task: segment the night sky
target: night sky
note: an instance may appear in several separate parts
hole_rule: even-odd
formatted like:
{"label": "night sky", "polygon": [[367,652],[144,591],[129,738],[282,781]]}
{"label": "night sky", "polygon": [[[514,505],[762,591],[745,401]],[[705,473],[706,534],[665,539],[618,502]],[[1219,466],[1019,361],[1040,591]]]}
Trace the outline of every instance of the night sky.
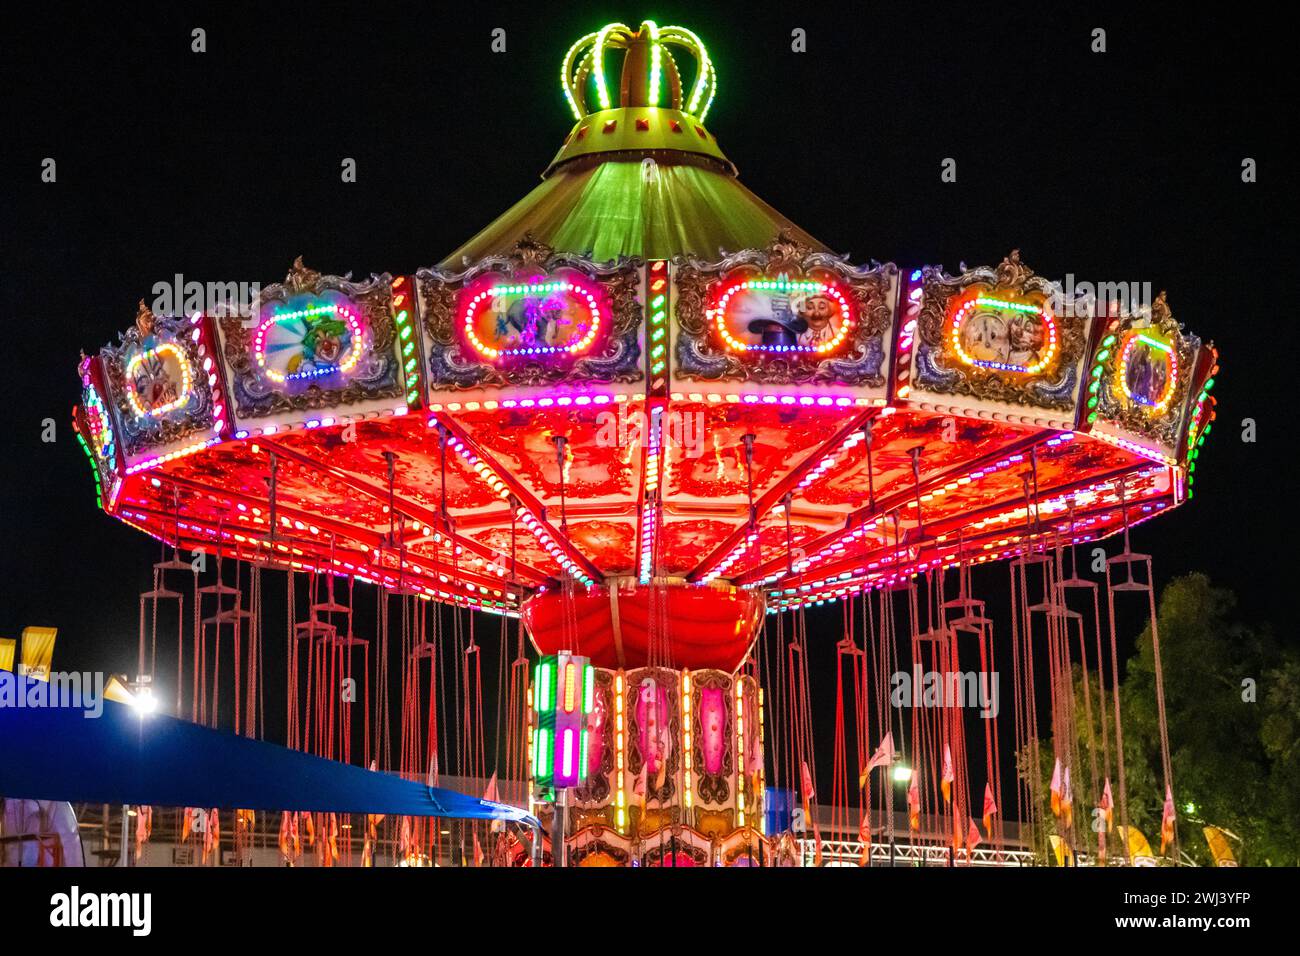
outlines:
{"label": "night sky", "polygon": [[[609,21],[679,23],[700,34],[717,66],[720,86],[707,123],[749,188],[834,249],[902,266],[995,264],[1014,246],[1035,271],[1055,279],[1147,282],[1168,292],[1174,316],[1221,349],[1217,423],[1202,455],[1194,502],[1135,531],[1134,548],[1155,554],[1158,581],[1199,569],[1240,595],[1242,615],[1296,639],[1285,623],[1294,606],[1292,412],[1294,349],[1288,344],[1295,258],[1282,256],[1296,228],[1289,158],[1278,138],[1292,111],[1277,101],[1289,63],[1269,48],[1287,27],[1240,15],[1195,23],[1188,12],[1145,22],[1130,12],[1054,13],[1041,6],[978,5],[978,11],[860,3],[834,10],[805,2],[768,15],[747,4],[654,3],[650,5],[587,3],[513,13],[497,4],[417,5],[402,13],[363,3],[326,15],[305,4],[279,3],[273,11],[157,3],[98,22],[43,12],[5,24],[0,206],[5,266],[0,296],[5,334],[0,372],[0,528],[0,635],[14,638],[25,624],[60,628],[55,668],[125,671],[134,657],[138,592],[147,587],[157,544],[96,511],[91,474],[69,424],[79,350],[96,351],[132,323],[137,301],[177,272],[196,281],[279,281],[296,255],[324,273],[407,273],[435,263],[531,189],[571,125],[558,83],[560,58],[575,39]],[[813,634],[825,632],[823,667],[830,668],[839,612],[811,617]],[[1106,28],[1108,53],[1090,53],[1091,28]],[[957,158],[958,182],[940,183],[942,158]],[[358,182],[340,182],[341,158],[357,159]],[[42,158],[57,159],[57,184],[40,182]],[[192,28],[207,29],[207,53],[190,53]],[[490,52],[492,28],[506,29],[508,53]],[[1258,161],[1258,183],[1241,182],[1243,157]],[[807,30],[807,53],[789,51],[793,28]],[[58,441],[41,443],[43,419],[58,422]],[[1241,441],[1242,419],[1257,422],[1257,442]],[[1005,567],[988,571],[989,586],[1005,591]]]}

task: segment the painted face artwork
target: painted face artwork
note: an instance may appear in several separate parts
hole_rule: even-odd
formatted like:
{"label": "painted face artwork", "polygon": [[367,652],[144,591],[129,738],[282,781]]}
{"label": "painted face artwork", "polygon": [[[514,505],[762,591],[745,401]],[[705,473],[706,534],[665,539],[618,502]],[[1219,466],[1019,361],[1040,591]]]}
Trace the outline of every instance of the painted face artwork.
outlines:
{"label": "painted face artwork", "polygon": [[809,323],[792,308],[791,297],[784,295],[773,295],[751,290],[742,294],[731,317],[734,326],[745,329],[751,336],[757,336],[757,344],[764,347],[791,346],[797,344],[799,336],[807,332]]}
{"label": "painted face artwork", "polygon": [[1012,302],[982,296],[964,301],[952,316],[950,328],[951,341],[958,358],[966,364],[1008,372],[1036,374],[1049,367],[1057,353],[1057,336],[1055,322],[1043,308],[1028,303]]}
{"label": "painted face artwork", "polygon": [[741,279],[725,284],[718,293],[716,302],[710,311],[712,321],[722,342],[733,351],[829,353],[842,341],[850,326],[848,306],[842,290],[834,285],[810,280],[792,280],[779,276],[775,279]]}
{"label": "painted face artwork", "polygon": [[962,343],[968,355],[977,362],[1005,361],[1010,351],[1007,325],[997,313],[985,312],[976,314],[962,326],[960,331]]}
{"label": "painted face artwork", "polygon": [[830,297],[823,295],[813,295],[794,299],[793,305],[796,312],[807,324],[807,329],[798,337],[798,344],[808,346],[816,346],[833,341],[838,333],[837,319],[839,315],[838,305]]}
{"label": "painted face artwork", "polygon": [[1029,366],[1039,363],[1047,338],[1045,322],[1039,316],[1021,314],[1013,318],[1008,325],[1008,359],[1011,364]]}
{"label": "painted face artwork", "polygon": [[1046,324],[1040,316],[1020,314],[1007,318],[993,312],[980,312],[971,317],[961,328],[962,343],[968,355],[976,361],[1023,367],[1039,364],[1048,339]]}
{"label": "painted face artwork", "polygon": [[351,337],[348,328],[343,322],[328,316],[315,316],[308,320],[300,345],[300,351],[288,360],[287,369],[289,375],[294,376],[309,372],[335,369],[343,352],[349,346]]}
{"label": "painted face artwork", "polygon": [[1131,349],[1124,371],[1125,384],[1130,395],[1137,402],[1150,406],[1158,404],[1168,382],[1170,369],[1168,358],[1168,353],[1154,348],[1142,342],[1138,342]]}
{"label": "painted face artwork", "polygon": [[460,306],[462,330],[467,344],[482,357],[494,360],[513,356],[578,355],[587,351],[608,323],[602,318],[600,300],[596,288],[576,277],[544,278],[513,285],[498,283],[467,291]]}
{"label": "painted face artwork", "polygon": [[190,397],[190,385],[188,364],[181,349],[172,342],[159,343],[151,337],[145,341],[143,349],[137,352],[127,363],[126,370],[129,401],[137,416],[159,416],[183,406]]}
{"label": "painted face artwork", "polygon": [[554,294],[538,298],[521,298],[510,301],[503,296],[493,302],[493,313],[495,317],[494,331],[498,343],[508,348],[565,346],[576,337],[582,336],[574,330],[585,329],[580,310],[560,296]]}
{"label": "painted face artwork", "polygon": [[162,362],[154,358],[142,364],[136,378],[137,391],[149,407],[154,408],[175,401],[178,391],[176,383],[168,375]]}
{"label": "painted face artwork", "polygon": [[278,384],[297,383],[307,384],[310,380],[349,373],[357,365],[363,350],[363,327],[357,309],[341,301],[314,301],[299,309],[268,312],[254,335],[254,358],[267,377]]}

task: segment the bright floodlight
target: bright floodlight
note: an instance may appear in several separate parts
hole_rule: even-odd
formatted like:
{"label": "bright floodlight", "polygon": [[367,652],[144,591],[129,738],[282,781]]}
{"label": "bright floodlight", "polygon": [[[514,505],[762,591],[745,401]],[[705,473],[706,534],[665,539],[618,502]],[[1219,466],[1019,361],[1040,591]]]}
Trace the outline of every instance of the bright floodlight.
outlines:
{"label": "bright floodlight", "polygon": [[159,704],[148,687],[142,689],[130,698],[130,705],[141,718],[156,713]]}
{"label": "bright floodlight", "polygon": [[902,783],[910,781],[912,772],[910,767],[903,763],[899,763],[893,767],[892,776],[895,783]]}

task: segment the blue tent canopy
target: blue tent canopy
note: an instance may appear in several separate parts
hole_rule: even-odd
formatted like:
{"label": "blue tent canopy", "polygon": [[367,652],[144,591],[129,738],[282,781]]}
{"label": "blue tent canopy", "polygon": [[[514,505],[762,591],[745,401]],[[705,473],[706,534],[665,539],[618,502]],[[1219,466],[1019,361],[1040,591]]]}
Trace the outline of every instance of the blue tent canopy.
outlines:
{"label": "blue tent canopy", "polygon": [[537,829],[538,821],[520,809],[219,731],[160,714],[142,715],[127,705],[105,700],[101,716],[92,717],[80,706],[14,707],[17,696],[27,702],[32,678],[0,672],[0,680],[11,681],[14,701],[0,695],[0,796],[122,805],[385,814],[516,821]]}

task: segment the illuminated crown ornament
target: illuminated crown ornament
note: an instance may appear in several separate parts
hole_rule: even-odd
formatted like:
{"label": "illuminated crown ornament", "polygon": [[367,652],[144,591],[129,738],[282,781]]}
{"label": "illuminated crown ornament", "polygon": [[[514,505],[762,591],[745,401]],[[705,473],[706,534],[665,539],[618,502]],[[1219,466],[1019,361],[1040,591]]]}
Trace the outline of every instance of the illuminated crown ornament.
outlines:
{"label": "illuminated crown ornament", "polygon": [[[677,26],[658,26],[654,21],[643,21],[637,30],[615,22],[579,39],[564,57],[561,74],[562,91],[577,122],[548,171],[569,160],[598,153],[667,150],[710,157],[730,170],[731,166],[703,125],[716,91],[716,73],[702,42],[691,30]],[[683,52],[696,60],[693,75],[686,77],[677,61]],[[610,82],[619,54],[622,58],[616,86]]]}
{"label": "illuminated crown ornament", "polygon": [[[605,71],[610,51],[625,51],[619,86],[621,106],[660,106],[663,95],[667,91],[670,108],[685,112],[703,122],[716,92],[716,75],[701,40],[690,30],[676,26],[659,27],[652,21],[644,21],[636,31],[620,23],[611,24],[578,40],[565,56],[562,73],[565,94],[576,118],[613,107]],[[696,58],[697,66],[695,78],[687,93],[671,47],[683,49]],[[588,107],[588,87],[594,87],[597,105],[594,109]]]}

